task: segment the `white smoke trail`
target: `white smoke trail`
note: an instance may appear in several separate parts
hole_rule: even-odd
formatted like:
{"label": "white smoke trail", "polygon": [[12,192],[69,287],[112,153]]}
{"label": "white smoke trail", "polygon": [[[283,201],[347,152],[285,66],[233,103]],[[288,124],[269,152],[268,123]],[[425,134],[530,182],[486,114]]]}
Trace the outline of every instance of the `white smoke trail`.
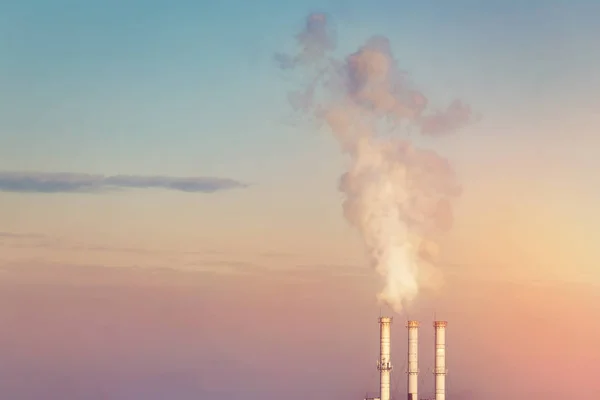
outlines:
{"label": "white smoke trail", "polygon": [[423,94],[412,88],[407,79],[399,70],[393,57],[388,40],[383,37],[373,37],[357,51],[340,60],[334,58],[335,42],[325,14],[310,14],[307,19],[305,29],[296,36],[300,50],[296,55],[277,54],[276,59],[282,69],[298,69],[308,76],[309,82],[303,90],[291,93],[289,99],[293,107],[326,123],[350,159],[349,170],[341,176],[339,188],[345,195],[344,216],[360,233],[375,268],[386,283],[377,298],[398,312],[417,295],[419,289],[432,275],[438,248],[434,240],[439,231],[448,229],[452,223],[451,200],[461,192],[449,162],[432,151],[418,148],[408,139],[408,135],[382,135],[385,130],[393,133],[414,131],[424,135],[435,136],[454,131],[468,122],[471,117],[470,108],[456,100],[443,112],[427,113],[427,99]]}

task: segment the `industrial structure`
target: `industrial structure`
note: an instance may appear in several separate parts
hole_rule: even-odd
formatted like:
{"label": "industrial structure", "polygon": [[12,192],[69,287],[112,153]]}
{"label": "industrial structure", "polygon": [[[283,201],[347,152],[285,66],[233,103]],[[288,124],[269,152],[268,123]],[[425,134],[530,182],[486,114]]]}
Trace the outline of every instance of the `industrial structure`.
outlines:
{"label": "industrial structure", "polygon": [[379,317],[380,331],[380,355],[378,363],[378,369],[380,373],[380,395],[379,400],[390,400],[390,380],[392,367],[390,359],[391,355],[391,328],[392,318],[388,317]]}
{"label": "industrial structure", "polygon": [[419,371],[418,366],[418,329],[419,325],[418,321],[408,321],[407,325],[408,331],[408,353],[407,386],[408,400],[418,400],[418,375]]}
{"label": "industrial structure", "polygon": [[435,380],[435,400],[445,400],[445,377],[447,372],[445,358],[446,353],[445,348],[445,334],[447,323],[446,321],[434,321],[435,335],[435,364],[434,368]]}
{"label": "industrial structure", "polygon": [[[379,317],[380,333],[380,350],[379,359],[377,363],[377,368],[379,372],[380,384],[379,396],[365,397],[365,400],[401,400],[391,398],[391,390],[390,386],[392,366],[391,361],[391,331],[392,317]],[[418,361],[418,353],[419,321],[409,320],[406,325],[408,332],[407,361],[407,400],[419,400],[418,393],[418,376],[419,372]],[[447,321],[434,321],[433,326],[435,330],[435,336],[434,367],[433,373],[435,378],[435,396],[433,400],[445,400],[445,377],[447,372],[445,359],[446,355],[445,341]]]}

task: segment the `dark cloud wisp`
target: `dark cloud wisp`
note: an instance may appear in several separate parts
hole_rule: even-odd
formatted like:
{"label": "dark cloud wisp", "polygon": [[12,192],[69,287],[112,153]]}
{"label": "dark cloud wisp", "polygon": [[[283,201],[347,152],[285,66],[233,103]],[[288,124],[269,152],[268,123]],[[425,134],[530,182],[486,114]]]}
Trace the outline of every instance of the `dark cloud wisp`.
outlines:
{"label": "dark cloud wisp", "polygon": [[193,193],[211,193],[224,190],[247,187],[247,184],[232,179],[209,177],[178,177],[156,176],[118,175],[111,176],[87,174],[67,173],[21,172],[6,171],[8,172],[0,172],[0,191],[26,193],[93,193],[121,189],[157,188]]}

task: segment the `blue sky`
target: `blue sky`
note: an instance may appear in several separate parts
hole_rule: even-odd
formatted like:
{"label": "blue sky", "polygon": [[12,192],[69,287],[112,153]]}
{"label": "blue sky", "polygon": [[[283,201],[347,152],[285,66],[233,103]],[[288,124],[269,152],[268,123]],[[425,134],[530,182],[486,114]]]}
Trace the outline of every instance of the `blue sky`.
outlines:
{"label": "blue sky", "polygon": [[526,2],[485,2],[414,2],[398,1],[317,3],[296,2],[292,5],[270,1],[241,2],[141,1],[116,2],[30,1],[9,2],[2,5],[0,79],[0,162],[3,169],[73,170],[94,173],[141,173],[154,174],[237,173],[258,181],[294,150],[307,157],[312,150],[309,135],[300,139],[279,123],[287,111],[281,103],[283,89],[281,75],[271,63],[271,53],[288,45],[309,10],[331,11],[338,27],[341,48],[350,51],[375,32],[390,36],[403,66],[410,71],[415,79],[443,102],[456,94],[466,97],[488,118],[516,118],[524,112],[531,116],[562,105],[553,98],[590,100],[599,80],[594,72],[599,61],[592,47],[599,28],[594,28],[593,11],[599,9],[588,2]]}

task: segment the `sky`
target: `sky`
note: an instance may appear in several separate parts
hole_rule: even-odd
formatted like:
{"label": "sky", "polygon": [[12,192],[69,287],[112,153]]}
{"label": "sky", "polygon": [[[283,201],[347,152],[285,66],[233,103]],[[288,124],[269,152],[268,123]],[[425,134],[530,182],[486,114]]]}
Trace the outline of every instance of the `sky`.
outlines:
{"label": "sky", "polygon": [[[479,118],[434,145],[456,168],[463,190],[455,203],[454,224],[441,243],[444,286],[422,292],[405,315],[395,315],[393,351],[395,389],[402,393],[406,317],[422,320],[422,371],[431,370],[432,316],[448,319],[448,393],[461,400],[577,396],[582,399],[598,399],[600,385],[591,377],[600,357],[593,340],[600,333],[598,293],[600,252],[593,239],[600,235],[600,180],[598,176],[600,57],[597,47],[599,6],[589,1],[363,1],[348,0],[277,2],[271,0],[206,2],[178,0],[80,1],[20,0],[0,3],[0,321],[0,395],[9,398],[187,399],[219,395],[233,399],[288,398],[356,398],[377,390],[377,294],[382,282],[370,267],[359,235],[343,217],[338,181],[348,163],[330,134],[298,118],[286,98],[296,82],[273,62],[275,52],[294,52],[295,39],[310,12],[326,12],[335,27],[339,56],[354,52],[373,35],[387,36],[399,65],[428,97],[431,106],[443,109],[456,97],[470,105]],[[422,373],[422,396],[432,394],[432,376]]]}

